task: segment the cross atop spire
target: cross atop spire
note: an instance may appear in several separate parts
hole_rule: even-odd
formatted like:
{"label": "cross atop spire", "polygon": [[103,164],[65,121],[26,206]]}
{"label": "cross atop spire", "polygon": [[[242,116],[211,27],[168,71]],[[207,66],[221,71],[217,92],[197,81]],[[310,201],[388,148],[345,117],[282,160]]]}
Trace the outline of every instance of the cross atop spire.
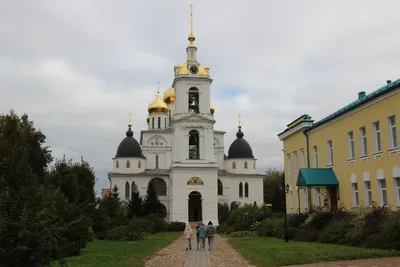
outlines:
{"label": "cross atop spire", "polygon": [[241,115],[239,112],[238,117],[238,128],[241,129],[242,128],[241,123]]}
{"label": "cross atop spire", "polygon": [[132,123],[131,118],[132,114],[130,111],[128,114],[129,118],[128,127],[131,128],[132,127]]}
{"label": "cross atop spire", "polygon": [[195,37],[193,33],[193,16],[192,9],[193,5],[191,4],[189,5],[190,9],[190,33],[188,39],[190,42],[189,47],[195,47],[195,44],[193,42],[195,41]]}
{"label": "cross atop spire", "polygon": [[157,93],[159,93],[159,85],[161,84],[159,80],[158,79],[157,86]]}

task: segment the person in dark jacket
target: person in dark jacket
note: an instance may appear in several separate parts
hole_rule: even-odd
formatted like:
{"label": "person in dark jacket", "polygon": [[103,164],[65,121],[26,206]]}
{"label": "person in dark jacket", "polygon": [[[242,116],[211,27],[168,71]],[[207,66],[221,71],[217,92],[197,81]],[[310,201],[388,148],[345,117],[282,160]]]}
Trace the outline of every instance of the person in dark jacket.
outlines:
{"label": "person in dark jacket", "polygon": [[213,225],[211,221],[210,220],[207,227],[207,231],[206,231],[208,239],[208,246],[209,250],[212,250],[214,238],[215,232],[216,231],[214,226]]}
{"label": "person in dark jacket", "polygon": [[199,230],[201,223],[202,222],[198,222],[196,226],[196,239],[197,249],[199,249],[200,243]]}

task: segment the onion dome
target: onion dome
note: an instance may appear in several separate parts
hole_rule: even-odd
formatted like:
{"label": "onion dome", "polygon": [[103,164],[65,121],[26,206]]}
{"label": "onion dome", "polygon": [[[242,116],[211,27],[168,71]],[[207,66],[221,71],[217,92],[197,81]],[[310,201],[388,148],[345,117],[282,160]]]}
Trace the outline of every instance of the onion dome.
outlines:
{"label": "onion dome", "polygon": [[138,142],[133,136],[133,132],[131,129],[132,125],[130,121],[127,127],[129,127],[127,132],[126,133],[126,137],[122,140],[117,149],[117,152],[115,158],[126,157],[137,157],[144,158],[141,147]]}
{"label": "onion dome", "polygon": [[168,113],[168,107],[166,103],[164,102],[159,93],[158,91],[155,98],[148,106],[148,111],[150,114],[155,113]]}
{"label": "onion dome", "polygon": [[174,104],[174,100],[175,90],[173,87],[171,87],[167,89],[164,93],[163,97],[164,101],[168,104]]}
{"label": "onion dome", "polygon": [[251,158],[252,159],[254,158],[251,146],[249,144],[244,138],[244,134],[241,130],[241,126],[239,122],[238,131],[236,135],[238,137],[233,141],[229,148],[228,153],[228,159],[247,159]]}
{"label": "onion dome", "polygon": [[[188,63],[187,62],[185,63],[179,67],[179,71],[177,75],[188,75],[189,73]],[[209,76],[208,70],[210,69],[203,66],[204,65],[199,64],[198,67],[198,74],[201,76]]]}
{"label": "onion dome", "polygon": [[214,105],[210,104],[210,111],[211,115],[214,115],[215,109]]}

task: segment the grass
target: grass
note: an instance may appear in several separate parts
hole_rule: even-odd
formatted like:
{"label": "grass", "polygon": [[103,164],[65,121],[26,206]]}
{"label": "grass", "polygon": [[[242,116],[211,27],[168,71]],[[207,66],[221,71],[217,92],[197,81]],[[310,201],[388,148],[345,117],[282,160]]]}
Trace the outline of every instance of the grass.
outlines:
{"label": "grass", "polygon": [[176,232],[169,232],[165,233],[161,233],[152,235],[146,235],[144,239],[139,241],[110,241],[96,240],[88,244],[86,248],[82,250],[80,256],[72,257],[67,259],[68,267],[111,267],[109,266],[118,267],[143,267],[146,259],[162,248],[167,246],[181,234]]}
{"label": "grass", "polygon": [[327,244],[304,242],[300,242],[290,241],[286,243],[282,240],[274,238],[256,237],[246,237],[244,238],[231,238],[230,242],[242,255],[253,264],[259,266],[280,266],[324,262],[330,261],[345,260],[398,256],[400,256],[400,251],[395,251],[375,249],[366,249],[362,248]]}

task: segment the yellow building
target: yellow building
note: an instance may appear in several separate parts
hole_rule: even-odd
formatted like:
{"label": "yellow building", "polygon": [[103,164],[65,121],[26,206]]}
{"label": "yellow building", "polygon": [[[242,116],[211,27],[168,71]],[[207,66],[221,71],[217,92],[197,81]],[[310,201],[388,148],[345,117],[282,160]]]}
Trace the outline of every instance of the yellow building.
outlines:
{"label": "yellow building", "polygon": [[334,209],[343,204],[347,209],[364,204],[371,205],[373,201],[379,205],[387,205],[400,208],[400,156],[398,123],[400,119],[400,79],[393,82],[387,81],[386,85],[369,94],[361,91],[358,95],[358,99],[341,109],[318,122],[314,122],[309,115],[303,115],[289,124],[285,130],[278,135],[283,144],[287,208],[287,213],[294,213],[320,207],[328,209]]}

